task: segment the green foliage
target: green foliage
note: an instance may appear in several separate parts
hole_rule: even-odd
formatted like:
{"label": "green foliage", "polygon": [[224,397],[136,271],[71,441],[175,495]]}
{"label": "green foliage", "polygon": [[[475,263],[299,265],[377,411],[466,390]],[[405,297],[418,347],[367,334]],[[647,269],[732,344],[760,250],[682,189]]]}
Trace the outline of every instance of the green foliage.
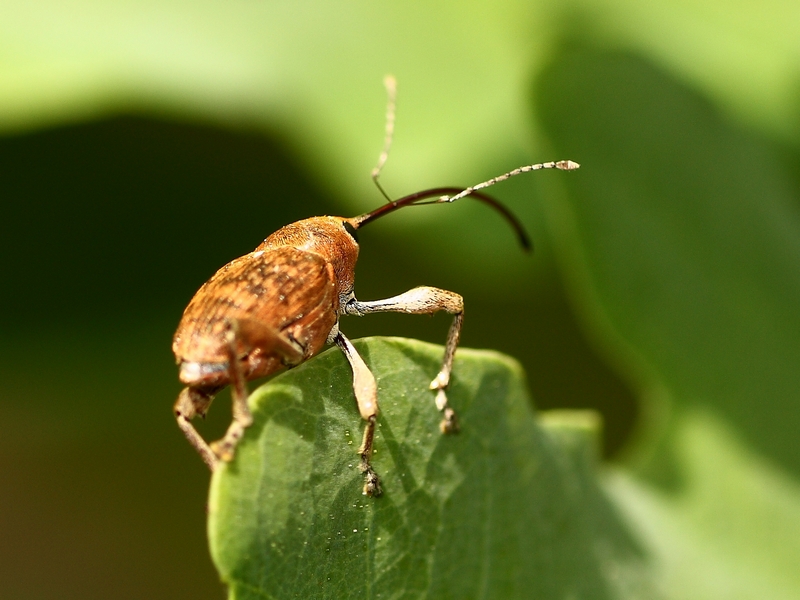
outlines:
{"label": "green foliage", "polygon": [[336,348],[278,377],[255,392],[250,400],[256,421],[240,445],[235,461],[214,474],[209,505],[209,529],[213,557],[234,598],[565,598],[621,598],[644,584],[642,550],[629,535],[594,478],[596,423],[562,414],[549,416],[544,427],[534,419],[521,370],[515,362],[494,352],[459,351],[449,399],[460,415],[462,430],[458,435],[442,436],[437,428],[440,417],[427,384],[438,369],[443,348],[405,339],[369,338],[355,344],[378,375],[381,409],[373,465],[382,478],[384,493],[380,498],[364,497],[356,452],[364,426],[355,407],[349,366]]}
{"label": "green foliage", "polygon": [[568,151],[584,164],[580,176],[567,180],[568,193],[551,203],[552,213],[576,281],[609,349],[616,350],[636,377],[653,414],[666,415],[667,419],[649,421],[652,442],[639,448],[639,472],[659,484],[660,492],[622,477],[611,483],[620,506],[631,513],[657,557],[663,589],[673,598],[795,598],[800,587],[796,566],[800,557],[800,493],[796,480],[800,470],[797,430],[800,419],[800,224],[797,188],[780,147],[725,122],[707,102],[657,68],[632,55],[588,46],[567,47],[542,75],[536,94],[545,128],[559,151]]}
{"label": "green foliage", "polygon": [[740,600],[762,598],[793,600],[800,588],[800,573],[797,568],[800,555],[800,486],[767,461],[754,453],[727,427],[709,412],[694,410],[678,419],[668,442],[683,483],[680,493],[667,493],[642,484],[628,475],[618,473],[608,479],[606,488],[627,517],[627,522],[635,524],[636,536],[648,549],[655,582],[666,598],[708,600],[722,598]]}
{"label": "green foliage", "polygon": [[[171,541],[186,535],[167,509],[157,523],[146,501],[159,495],[191,459],[164,408],[177,392],[166,343],[183,302],[211,271],[289,219],[320,213],[353,214],[382,202],[368,182],[383,129],[382,75],[392,71],[400,82],[394,152],[382,180],[393,196],[434,185],[472,184],[528,161],[571,158],[583,164],[577,173],[541,173],[492,189],[533,230],[537,253],[532,260],[517,255],[503,226],[471,204],[409,211],[365,231],[357,290],[362,298],[385,296],[424,282],[465,293],[468,345],[506,349],[528,367],[533,388],[557,370],[547,401],[583,406],[604,397],[606,416],[633,412],[611,389],[609,370],[589,379],[591,370],[610,364],[638,400],[639,433],[615,471],[597,486],[586,428],[559,414],[532,421],[518,371],[504,360],[461,353],[452,398],[462,414],[464,433],[441,439],[426,384],[436,369],[436,350],[375,340],[362,346],[380,377],[384,412],[376,458],[387,492],[380,500],[363,499],[354,457],[361,425],[349,394],[347,364],[334,352],[288,373],[254,396],[260,415],[236,462],[213,479],[211,541],[218,567],[236,594],[351,595],[458,597],[462,586],[498,594],[507,586],[530,586],[516,595],[671,598],[797,598],[800,555],[800,367],[800,140],[797,75],[800,4],[776,1],[651,3],[626,0],[379,2],[188,2],[7,0],[0,11],[0,122],[8,208],[0,243],[6,278],[17,286],[3,301],[18,338],[4,341],[3,418],[11,433],[5,464],[18,466],[7,513],[27,515],[6,525],[33,550],[0,554],[8,574],[29,573],[6,596],[37,596],[42,561],[56,569],[75,548],[75,565],[93,564],[85,579],[70,580],[79,567],[61,566],[58,596],[87,598],[88,583],[115,589],[115,597],[155,597],[131,582],[192,581],[199,559],[181,560],[187,572],[161,571],[149,540],[109,552],[86,522],[121,539],[143,522]],[[255,150],[235,136],[156,124],[148,134],[140,122],[30,134],[47,125],[79,122],[123,112],[271,133],[271,143]],[[118,468],[83,456],[132,456],[124,481],[151,482],[106,498],[108,472]],[[38,437],[83,442],[98,435],[97,446],[76,455],[41,443]],[[116,580],[118,570],[147,554],[146,575]],[[52,496],[53,525],[24,511]],[[428,336],[428,326],[412,320],[392,331]],[[354,336],[383,330],[371,322],[346,324]],[[58,545],[51,532],[72,517],[71,533]],[[484,381],[500,382],[510,394],[478,393]],[[96,517],[112,505],[121,524]],[[186,487],[169,496],[182,511]],[[29,452],[41,473],[17,458]],[[72,504],[58,495],[72,484]]]}

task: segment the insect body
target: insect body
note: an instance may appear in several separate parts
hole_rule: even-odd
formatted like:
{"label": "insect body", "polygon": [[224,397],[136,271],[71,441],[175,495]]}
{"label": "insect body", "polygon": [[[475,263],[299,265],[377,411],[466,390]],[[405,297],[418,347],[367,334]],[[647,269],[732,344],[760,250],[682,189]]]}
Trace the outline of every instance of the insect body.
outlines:
{"label": "insect body", "polygon": [[[523,247],[529,245],[523,228],[507,209],[478,190],[516,174],[544,168],[574,169],[579,166],[571,160],[527,166],[471,188],[438,188],[419,192],[390,202],[369,213],[351,218],[325,216],[309,218],[286,226],[269,236],[252,252],[225,265],[198,291],[184,312],[173,341],[173,351],[179,365],[179,378],[185,385],[174,407],[178,425],[212,471],[222,461],[231,461],[238,443],[252,419],[248,406],[246,382],[301,363],[319,352],[326,343],[339,345],[352,368],[354,393],[361,416],[366,422],[360,453],[365,495],[380,495],[380,480],[370,464],[375,426],[378,413],[377,388],[374,376],[338,326],[341,315],[363,315],[380,312],[432,314],[443,310],[453,315],[441,368],[429,387],[436,392],[435,405],[442,414],[441,429],[443,434],[458,431],[456,414],[448,405],[446,394],[463,318],[463,301],[460,294],[432,287],[419,287],[385,300],[361,302],[354,295],[354,272],[359,250],[355,230],[376,219],[405,206],[452,201],[469,195],[488,204],[500,212],[516,230]],[[215,395],[228,384],[232,387],[233,419],[223,438],[209,446],[190,422],[197,415],[204,417]]]}

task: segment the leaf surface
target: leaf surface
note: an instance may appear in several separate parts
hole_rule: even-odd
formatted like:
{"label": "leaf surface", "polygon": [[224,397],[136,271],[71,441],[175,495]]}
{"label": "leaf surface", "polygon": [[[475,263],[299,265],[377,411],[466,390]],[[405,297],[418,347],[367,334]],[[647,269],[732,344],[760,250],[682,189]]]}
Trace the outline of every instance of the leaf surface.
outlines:
{"label": "leaf surface", "polygon": [[439,417],[428,384],[438,369],[442,348],[406,339],[368,338],[355,344],[378,377],[381,408],[373,465],[382,478],[384,493],[380,498],[364,497],[356,452],[363,426],[354,404],[349,367],[336,348],[272,380],[250,396],[255,420],[239,447],[235,461],[215,473],[211,489],[209,524],[212,555],[233,598],[620,598],[646,585],[645,560],[596,484],[593,473],[596,429],[578,416],[550,415],[544,428],[534,418],[518,365],[497,353],[458,350],[449,400],[460,415],[461,433],[444,437],[438,430]]}

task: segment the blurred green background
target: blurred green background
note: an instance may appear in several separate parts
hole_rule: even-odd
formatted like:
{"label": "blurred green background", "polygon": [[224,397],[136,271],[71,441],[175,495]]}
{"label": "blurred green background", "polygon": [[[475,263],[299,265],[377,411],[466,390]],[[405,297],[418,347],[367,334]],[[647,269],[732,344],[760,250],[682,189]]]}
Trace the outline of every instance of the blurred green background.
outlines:
{"label": "blurred green background", "polygon": [[[220,265],[250,250],[282,224],[317,214],[356,215],[383,202],[368,177],[382,145],[385,98],[381,77],[392,72],[399,82],[396,142],[381,182],[394,197],[431,186],[473,184],[524,163],[570,158],[583,164],[576,173],[547,172],[516,178],[491,191],[519,215],[534,237],[536,253],[524,255],[503,221],[476,202],[404,211],[363,230],[356,290],[362,300],[384,297],[424,283],[462,292],[467,305],[463,345],[503,350],[523,362],[538,407],[593,407],[605,421],[606,489],[648,552],[651,577],[666,598],[796,598],[800,593],[800,240],[800,6],[787,2],[655,2],[580,0],[568,2],[237,2],[5,0],[0,10],[0,266],[3,286],[0,295],[0,598],[223,598],[204,538],[207,471],[174,424],[170,408],[180,388],[170,349],[171,335],[190,296]],[[443,343],[449,319],[383,315],[341,322],[347,335],[402,335]],[[230,414],[224,396],[201,430],[210,437],[224,427]]]}

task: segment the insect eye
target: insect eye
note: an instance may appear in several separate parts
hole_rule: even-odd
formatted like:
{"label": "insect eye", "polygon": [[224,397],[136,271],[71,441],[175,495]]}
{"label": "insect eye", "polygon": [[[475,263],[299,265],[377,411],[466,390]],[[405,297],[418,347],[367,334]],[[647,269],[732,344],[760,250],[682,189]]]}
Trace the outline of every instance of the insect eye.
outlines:
{"label": "insect eye", "polygon": [[345,221],[343,224],[344,228],[351,237],[357,242],[358,242],[358,236],[355,227],[352,226],[349,222]]}

